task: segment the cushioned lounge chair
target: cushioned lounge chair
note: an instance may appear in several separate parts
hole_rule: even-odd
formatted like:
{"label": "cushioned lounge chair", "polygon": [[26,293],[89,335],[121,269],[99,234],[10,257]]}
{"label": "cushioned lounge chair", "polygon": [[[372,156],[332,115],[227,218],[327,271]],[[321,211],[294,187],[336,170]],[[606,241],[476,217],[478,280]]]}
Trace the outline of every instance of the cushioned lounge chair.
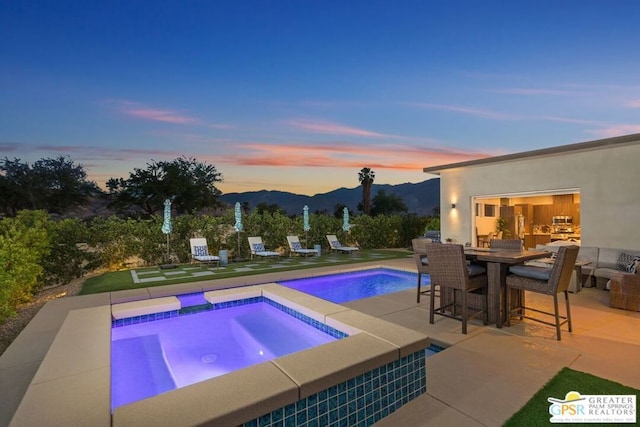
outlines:
{"label": "cushioned lounge chair", "polygon": [[197,261],[201,263],[210,264],[215,263],[219,267],[220,257],[209,254],[207,242],[206,238],[191,238],[190,241],[191,253],[191,257],[192,261]]}
{"label": "cushioned lounge chair", "polygon": [[330,246],[330,249],[333,251],[348,253],[350,254],[358,251],[360,249],[357,247],[353,247],[343,246],[339,241],[336,235],[326,235],[328,241]]}
{"label": "cushioned lounge chair", "polygon": [[254,237],[248,237],[249,244],[251,251],[251,256],[252,260],[255,256],[266,258],[273,257],[280,257],[280,252],[270,251],[266,250],[262,240],[258,235]]}
{"label": "cushioned lounge chair", "polygon": [[303,248],[299,240],[298,236],[287,236],[287,240],[289,245],[290,251],[290,256],[296,254],[302,256],[315,256],[318,252],[314,249],[309,249]]}

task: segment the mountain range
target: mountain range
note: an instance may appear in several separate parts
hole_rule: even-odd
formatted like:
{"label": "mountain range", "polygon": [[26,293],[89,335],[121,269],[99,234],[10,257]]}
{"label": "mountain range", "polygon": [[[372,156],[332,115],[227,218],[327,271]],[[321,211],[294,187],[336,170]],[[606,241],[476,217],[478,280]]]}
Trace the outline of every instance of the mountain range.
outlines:
{"label": "mountain range", "polygon": [[[239,193],[227,193],[220,196],[220,200],[232,205],[237,202],[248,203],[250,210],[262,203],[269,205],[275,204],[286,211],[288,215],[301,214],[303,206],[307,205],[311,213],[324,211],[332,214],[335,210],[336,205],[341,204],[345,205],[353,212],[358,212],[357,206],[362,200],[362,186],[352,188],[339,188],[332,191],[311,196],[296,194],[288,192],[264,190]],[[413,213],[419,215],[431,215],[440,205],[440,178],[434,178],[418,183],[407,183],[394,185],[386,184],[373,184],[371,190],[372,201],[379,190],[383,190],[388,195],[392,194],[402,199],[408,209],[408,213]]]}

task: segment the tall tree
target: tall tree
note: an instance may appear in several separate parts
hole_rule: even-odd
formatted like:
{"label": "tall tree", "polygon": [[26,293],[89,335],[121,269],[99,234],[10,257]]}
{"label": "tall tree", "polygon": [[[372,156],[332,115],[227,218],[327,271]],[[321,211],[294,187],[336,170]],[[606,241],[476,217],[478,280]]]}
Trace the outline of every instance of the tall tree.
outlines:
{"label": "tall tree", "polygon": [[372,201],[372,205],[371,212],[372,216],[397,214],[402,213],[406,213],[408,209],[405,203],[399,196],[392,194],[387,194],[384,190],[379,189]]}
{"label": "tall tree", "polygon": [[334,217],[337,218],[342,219],[343,217],[343,211],[345,206],[346,208],[346,205],[342,203],[338,203],[335,205],[334,212]]}
{"label": "tall tree", "polygon": [[371,168],[365,167],[359,173],[359,181],[362,185],[362,210],[366,215],[370,215],[371,209],[371,187],[374,181],[375,173]]}
{"label": "tall tree", "polygon": [[255,209],[256,213],[261,214],[268,213],[273,214],[275,213],[286,214],[285,210],[280,207],[277,203],[268,204],[267,202],[260,202],[256,207]]}
{"label": "tall tree", "polygon": [[101,193],[96,183],[87,179],[87,175],[82,165],[76,165],[70,158],[63,156],[55,158],[46,158],[36,161],[31,165],[24,163],[19,159],[10,160],[5,157],[0,163],[0,208],[9,216],[15,216],[19,210],[25,209],[34,210],[44,210],[51,213],[62,214],[75,207],[88,204],[92,195],[97,195]]}
{"label": "tall tree", "polygon": [[125,212],[137,207],[149,216],[163,210],[163,203],[165,199],[173,197],[173,207],[177,213],[183,213],[192,212],[205,207],[214,207],[218,205],[218,197],[221,193],[214,184],[222,181],[222,174],[218,172],[214,166],[191,158],[182,157],[174,160],[148,163],[146,169],[135,169],[126,180],[122,178],[111,178],[107,183],[111,205]]}

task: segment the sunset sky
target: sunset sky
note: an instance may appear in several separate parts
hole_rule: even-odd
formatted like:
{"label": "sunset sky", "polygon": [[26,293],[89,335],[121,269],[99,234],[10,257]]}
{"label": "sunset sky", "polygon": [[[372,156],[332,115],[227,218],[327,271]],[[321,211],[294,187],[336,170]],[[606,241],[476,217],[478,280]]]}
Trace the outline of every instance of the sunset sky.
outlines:
{"label": "sunset sky", "polygon": [[424,167],[640,132],[640,2],[636,0],[499,1],[305,0],[160,1],[132,0],[112,1],[18,0],[0,2],[0,156],[27,162],[64,155],[83,165],[90,178],[101,185],[110,177],[127,178],[134,168],[145,168],[148,162],[188,157],[214,164],[225,179],[218,187],[225,193],[269,189],[312,195],[343,187],[358,187],[358,171],[365,166],[374,169],[377,183],[419,182],[432,177],[421,172]]}

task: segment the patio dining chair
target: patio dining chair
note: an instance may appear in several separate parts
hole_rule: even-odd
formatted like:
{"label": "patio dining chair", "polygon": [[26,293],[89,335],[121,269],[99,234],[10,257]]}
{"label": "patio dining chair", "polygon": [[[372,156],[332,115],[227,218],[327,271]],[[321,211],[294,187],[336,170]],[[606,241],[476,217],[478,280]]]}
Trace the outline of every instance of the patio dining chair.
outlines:
{"label": "patio dining chair", "polygon": [[[512,290],[528,291],[553,296],[554,308],[553,312],[546,311],[539,308],[527,307],[521,302],[508,311],[506,326],[510,326],[511,315],[517,315],[520,319],[524,318],[555,327],[558,342],[561,340],[561,325],[568,324],[568,332],[572,332],[572,328],[568,290],[578,253],[579,246],[563,246],[559,248],[557,256],[551,268],[520,265],[513,266],[509,268],[511,274],[506,277],[507,293],[506,291],[507,302],[506,307],[511,307]],[[564,293],[566,308],[565,316],[559,314],[558,303],[558,293]],[[544,319],[527,315],[526,311],[530,311],[555,318],[553,323]]]}
{"label": "patio dining chair", "polygon": [[422,274],[429,274],[428,263],[428,259],[426,253],[426,245],[432,244],[432,240],[429,238],[417,238],[412,240],[413,255],[418,273],[417,284],[417,303],[419,303],[421,295],[430,293],[431,287],[427,290],[421,291]]}
{"label": "patio dining chair", "polygon": [[493,249],[516,250],[523,250],[523,240],[519,239],[492,239],[489,243],[489,247]]}
{"label": "patio dining chair", "polygon": [[[488,284],[486,272],[486,268],[475,264],[468,264],[465,259],[463,246],[458,244],[432,244],[426,246],[426,250],[431,281],[430,304],[430,324],[434,324],[434,315],[436,314],[462,321],[462,333],[467,334],[467,321],[483,313],[483,324],[488,324]],[[435,292],[436,286],[440,286],[440,306],[435,308]],[[456,314],[459,307],[461,308],[461,316]],[[462,301],[457,301],[459,294]],[[475,313],[470,314],[470,310]]]}
{"label": "patio dining chair", "polygon": [[479,239],[478,244],[478,246],[483,247],[488,247],[492,239],[493,241],[496,237],[496,233],[494,232],[489,232],[487,236]]}

